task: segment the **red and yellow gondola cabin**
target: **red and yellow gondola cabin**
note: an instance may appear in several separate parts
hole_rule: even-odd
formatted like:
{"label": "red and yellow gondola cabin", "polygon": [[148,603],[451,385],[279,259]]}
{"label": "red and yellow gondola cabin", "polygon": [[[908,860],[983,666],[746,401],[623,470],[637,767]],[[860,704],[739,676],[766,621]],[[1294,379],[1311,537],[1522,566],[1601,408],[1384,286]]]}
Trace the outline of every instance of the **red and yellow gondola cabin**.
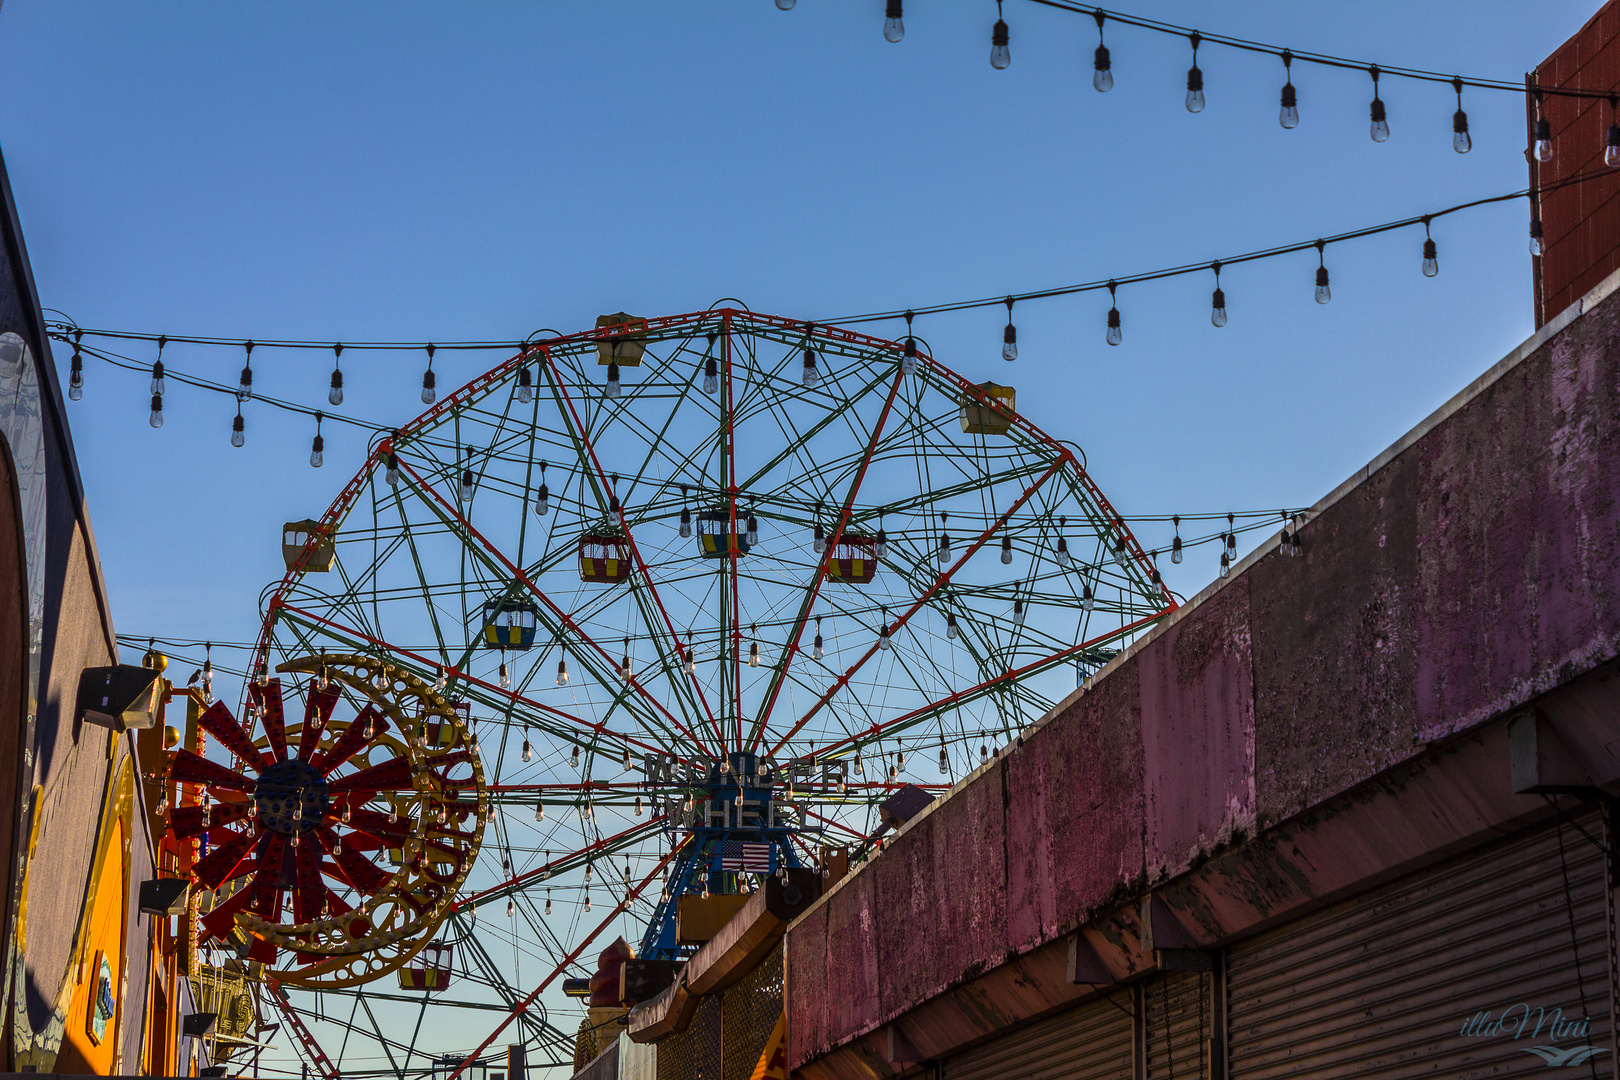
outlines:
{"label": "red and yellow gondola cabin", "polygon": [[430,941],[412,961],[397,971],[400,988],[406,990],[438,991],[446,988],[452,977],[453,944]]}
{"label": "red and yellow gondola cabin", "polygon": [[586,534],[581,537],[579,544],[579,570],[582,581],[615,584],[628,580],[631,570],[631,552],[628,537],[600,534]]}
{"label": "red and yellow gondola cabin", "polygon": [[829,552],[827,573],[830,578],[852,584],[864,585],[874,580],[878,563],[875,537],[857,534],[844,533]]}

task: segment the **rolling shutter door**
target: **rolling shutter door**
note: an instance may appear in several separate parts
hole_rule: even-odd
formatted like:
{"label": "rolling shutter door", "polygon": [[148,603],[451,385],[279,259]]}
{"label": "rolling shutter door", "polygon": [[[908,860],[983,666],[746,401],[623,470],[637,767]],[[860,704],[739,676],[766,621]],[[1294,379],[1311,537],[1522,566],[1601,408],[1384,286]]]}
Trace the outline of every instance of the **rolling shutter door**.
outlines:
{"label": "rolling shutter door", "polygon": [[1144,1023],[1147,1053],[1146,1072],[1148,1080],[1207,1080],[1206,1046],[1213,1027],[1211,994],[1212,976],[1204,972],[1166,972],[1143,986]]}
{"label": "rolling shutter door", "polygon": [[942,1067],[940,1080],[1131,1080],[1133,1073],[1133,1038],[1132,997],[1128,991],[1117,991],[1108,998],[1093,1000],[1056,1016],[1021,1029],[947,1060]]}
{"label": "rolling shutter door", "polygon": [[[1597,1061],[1609,1072],[1610,1017],[1605,888],[1601,822],[1590,812],[1557,826],[1545,826],[1412,875],[1231,947],[1227,961],[1231,1080],[1263,1080],[1300,1076],[1346,1078],[1471,1077],[1540,1070],[1552,1063],[1529,1051],[1530,1046],[1554,1047],[1554,1053],[1589,1043],[1605,1049]],[[1464,1033],[1472,1018],[1487,1012],[1493,1025],[1507,1010],[1519,1028],[1520,1005],[1531,1014],[1519,1036]],[[1590,1017],[1589,1031],[1552,1037],[1546,1024],[1536,1035],[1537,1008],[1549,1024],[1556,1008],[1564,1020]]]}

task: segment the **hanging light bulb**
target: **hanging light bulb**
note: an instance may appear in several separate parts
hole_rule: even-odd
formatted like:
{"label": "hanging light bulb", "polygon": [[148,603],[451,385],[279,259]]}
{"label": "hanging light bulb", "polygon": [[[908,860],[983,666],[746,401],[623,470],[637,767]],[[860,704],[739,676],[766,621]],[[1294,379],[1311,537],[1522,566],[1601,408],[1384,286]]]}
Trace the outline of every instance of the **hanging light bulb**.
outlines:
{"label": "hanging light bulb", "polygon": [[1532,256],[1540,256],[1544,254],[1543,231],[1542,223],[1539,217],[1532,217],[1530,224],[1529,233],[1530,237],[1529,246],[1529,251]]}
{"label": "hanging light bulb", "polygon": [[[749,658],[748,662],[750,667],[758,667],[760,663],[760,654],[758,644],[756,640],[751,640]],[[751,624],[750,629],[750,633],[751,637],[757,630],[757,624]]]}
{"label": "hanging light bulb", "polygon": [[75,331],[75,337],[73,345],[74,350],[70,365],[69,398],[73,400],[81,400],[83,396],[83,364],[80,341],[83,331]]}
{"label": "hanging light bulb", "polygon": [[987,762],[989,758],[989,753],[987,744],[981,742],[981,763]]}
{"label": "hanging light bulb", "polygon": [[857,749],[854,758],[853,771],[856,776],[860,776],[864,775],[862,754],[859,748]]}
{"label": "hanging light bulb", "polygon": [[1122,334],[1121,319],[1115,298],[1117,283],[1111,280],[1107,286],[1110,292],[1111,308],[1107,317],[1107,324],[1106,341],[1109,346],[1119,346],[1122,342]]}
{"label": "hanging light bulb", "polygon": [[1013,608],[1013,621],[1015,626],[1022,626],[1025,619],[1025,609],[1023,601],[1021,597],[1015,593]]}
{"label": "hanging light bulb", "polygon": [[1109,51],[1103,41],[1103,28],[1106,17],[1105,13],[1099,9],[1093,13],[1099,32],[1099,43],[1094,53],[1094,64],[1093,87],[1098,92],[1107,92],[1113,88],[1114,81],[1111,69],[1111,59]]}
{"label": "hanging light bulb", "polygon": [[639,794],[635,797],[634,802],[633,811],[635,816],[641,816],[643,811],[641,797]]}
{"label": "hanging light bulb", "polygon": [[1371,123],[1370,134],[1373,141],[1380,143],[1388,140],[1390,134],[1385,107],[1379,96],[1378,87],[1380,70],[1375,64],[1368,69],[1373,82],[1374,95],[1370,108]]}
{"label": "hanging light bulb", "polygon": [[1012,541],[1010,535],[1004,535],[1002,536],[1000,560],[1002,564],[1007,565],[1013,562]]}
{"label": "hanging light bulb", "polygon": [[240,448],[245,444],[245,421],[240,411],[240,404],[239,402],[238,411],[232,422],[231,444],[235,447]]}
{"label": "hanging light bulb", "polygon": [[1010,51],[1009,46],[1010,38],[1008,26],[1002,17],[1001,0],[997,0],[998,8],[998,18],[992,29],[992,49],[990,55],[990,62],[992,67],[998,70],[1005,70],[1010,64]]}
{"label": "hanging light bulb", "polygon": [[1316,243],[1320,262],[1316,275],[1314,300],[1319,304],[1328,304],[1331,300],[1331,291],[1329,285],[1329,274],[1325,265],[1325,242],[1319,239]]}
{"label": "hanging light bulb", "polygon": [[531,373],[526,363],[518,369],[518,382],[515,394],[518,401],[525,404],[529,403],[533,400],[532,379]]}
{"label": "hanging light bulb", "polygon": [[[1114,534],[1111,545],[1111,556],[1116,564],[1123,569],[1126,565],[1127,549],[1123,531]],[[1122,523],[1115,522],[1122,531]]]}
{"label": "hanging light bulb", "polygon": [[529,762],[532,757],[532,748],[529,739],[525,737],[522,744],[521,759],[524,762]]}
{"label": "hanging light bulb", "polygon": [[474,452],[472,447],[465,448],[466,460],[461,476],[459,491],[459,500],[464,505],[469,504],[473,497],[476,486],[476,476],[471,468]]}
{"label": "hanging light bulb", "polygon": [[824,643],[821,631],[821,616],[816,616],[816,632],[813,643],[813,648],[812,653],[814,658],[818,660],[824,658]]}
{"label": "hanging light bulb", "polygon": [[904,27],[902,19],[902,0],[887,0],[885,18],[883,30],[885,40],[892,43],[898,43],[904,38]]}
{"label": "hanging light bulb", "polygon": [[579,748],[576,744],[572,749],[570,761],[570,767],[577,768],[579,764],[580,753]]}
{"label": "hanging light bulb", "polygon": [[584,875],[584,882],[589,883],[593,880],[594,872],[593,864],[592,860],[587,859]]}
{"label": "hanging light bulb", "polygon": [[590,912],[592,909],[592,902],[587,888],[584,895],[583,908],[584,912]]}
{"label": "hanging light bulb", "polygon": [[1205,104],[1203,74],[1197,64],[1197,51],[1201,41],[1201,35],[1194,31],[1189,37],[1192,48],[1193,62],[1187,73],[1185,106],[1189,113],[1198,113],[1204,110]]}
{"label": "hanging light bulb", "polygon": [[548,888],[546,892],[546,898],[544,910],[544,914],[548,916],[552,914],[552,909],[551,890]]}
{"label": "hanging light bulb", "polygon": [[343,380],[343,374],[340,368],[340,359],[344,346],[339,343],[333,345],[334,357],[334,368],[331,375],[328,402],[333,406],[340,406],[344,401]]}
{"label": "hanging light bulb", "polygon": [[911,332],[912,323],[915,313],[909,310],[904,313],[907,326],[907,335],[902,350],[901,370],[903,374],[913,374],[916,369],[918,357],[916,340]]}
{"label": "hanging light bulb", "polygon": [[608,399],[616,399],[620,397],[622,392],[619,369],[617,363],[610,363],[608,369],[605,394]]}
{"label": "hanging light bulb", "polygon": [[813,529],[813,551],[819,554],[824,552],[826,548],[826,535],[821,521],[822,503],[818,501],[816,505],[816,517]]}
{"label": "hanging light bulb", "polygon": [[688,675],[694,674],[695,668],[695,658],[692,650],[689,646],[686,651],[685,660],[685,670]]}
{"label": "hanging light bulb", "polygon": [[685,504],[689,486],[682,483],[681,488],[683,503],[679,519],[679,528],[678,535],[682,538],[690,538],[692,534],[692,519],[689,507]]}
{"label": "hanging light bulb", "polygon": [[[1453,148],[1456,153],[1461,154],[1468,153],[1472,147],[1471,138],[1469,134],[1467,113],[1463,110],[1461,100],[1462,82],[1461,78],[1454,78],[1453,85],[1456,91],[1458,107],[1454,114],[1453,121]],[[1620,129],[1616,129],[1616,137],[1620,139]]]}
{"label": "hanging light bulb", "polygon": [[1220,576],[1223,580],[1229,577],[1231,564],[1231,558],[1227,551],[1223,550],[1220,557]]}
{"label": "hanging light bulb", "polygon": [[543,822],[545,818],[544,803],[537,801],[535,812],[534,820],[538,822]]}
{"label": "hanging light bulb", "polygon": [[1551,160],[1554,152],[1551,138],[1550,123],[1542,113],[1542,96],[1540,88],[1536,87],[1533,91],[1533,96],[1537,118],[1534,129],[1534,153],[1537,160],[1544,163]]}
{"label": "hanging light bulb", "polygon": [[1004,361],[1015,361],[1018,354],[1016,328],[1012,320],[1013,297],[1009,296],[1004,300],[1008,313],[1008,321],[1004,330],[1002,350],[1001,354]]}
{"label": "hanging light bulb", "polygon": [[1182,539],[1179,535],[1179,515],[1173,515],[1172,519],[1175,532],[1173,539],[1171,553],[1171,561],[1176,564],[1182,563],[1184,557]]}
{"label": "hanging light bulb", "polygon": [[340,816],[340,820],[346,824],[352,821],[352,804],[346,800],[343,804]]}
{"label": "hanging light bulb", "polygon": [[1432,238],[1426,237],[1423,248],[1422,272],[1424,276],[1433,277],[1438,274],[1439,269],[1437,257],[1437,245]]}
{"label": "hanging light bulb", "polygon": [[708,357],[705,363],[705,370],[702,387],[704,393],[712,395],[717,393],[719,389],[716,358]]}
{"label": "hanging light bulb", "polygon": [[317,431],[313,439],[310,460],[311,466],[317,468],[322,467],[324,460],[324,438],[320,430],[322,421],[324,417],[322,411],[317,411],[315,415],[317,426]]}
{"label": "hanging light bulb", "polygon": [[164,366],[160,358],[153,363],[151,371],[150,392],[153,396],[161,396],[165,391],[166,383]]}
{"label": "hanging light bulb", "polygon": [[954,612],[947,613],[946,628],[946,633],[947,639],[955,639],[959,637],[960,631]]}
{"label": "hanging light bulb", "polygon": [[882,511],[879,511],[879,528],[876,535],[874,545],[874,556],[879,559],[885,558],[888,550],[887,536],[884,527],[884,516]]}
{"label": "hanging light bulb", "polygon": [[1083,611],[1089,612],[1094,609],[1095,601],[1094,594],[1089,582],[1084,582],[1082,588],[1082,600],[1081,604]]}
{"label": "hanging light bulb", "polygon": [[1291,81],[1291,65],[1293,57],[1292,53],[1285,49],[1281,55],[1285,68],[1285,84],[1281,92],[1281,106],[1279,114],[1279,124],[1285,129],[1292,129],[1298,126],[1299,120],[1296,91]]}
{"label": "hanging light bulb", "polygon": [[939,754],[939,770],[941,774],[948,774],[949,768],[949,764],[947,752],[944,743],[941,742]]}
{"label": "hanging light bulb", "polygon": [[510,897],[506,909],[507,917],[511,918],[514,914],[515,908],[515,903]]}
{"label": "hanging light bulb", "polygon": [[1611,168],[1620,167],[1620,115],[1617,115],[1617,108],[1620,108],[1620,96],[1610,95],[1609,100],[1611,108],[1611,122],[1607,134],[1604,160],[1606,165]]}
{"label": "hanging light bulb", "polygon": [[425,348],[428,360],[422,381],[422,388],[420,397],[423,404],[432,405],[436,399],[436,376],[431,366],[436,348],[436,346],[430,343]]}
{"label": "hanging light bulb", "polygon": [[542,460],[539,464],[541,482],[538,489],[535,510],[536,516],[542,516],[550,512],[549,489],[545,481],[545,475],[547,463]]}
{"label": "hanging light bulb", "polygon": [[750,546],[759,544],[759,534],[758,521],[751,507],[746,520],[746,541]]}
{"label": "hanging light bulb", "polygon": [[802,387],[813,388],[819,383],[820,378],[815,350],[807,343],[803,355],[803,366],[801,380]]}
{"label": "hanging light bulb", "polygon": [[387,454],[386,461],[385,481],[391,487],[397,487],[400,478],[398,457],[391,451]]}
{"label": "hanging light bulb", "polygon": [[629,746],[627,743],[623,749],[623,754],[621,766],[623,771],[630,771],[633,766],[633,762]]}
{"label": "hanging light bulb", "polygon": [[1059,516],[1059,533],[1055,548],[1055,558],[1058,565],[1063,568],[1067,568],[1072,563],[1066,536],[1063,531],[1066,527],[1066,516]]}
{"label": "hanging light bulb", "polygon": [[887,612],[886,607],[882,609],[882,623],[880,627],[880,632],[878,644],[879,649],[888,651],[891,647],[890,633],[887,621]]}
{"label": "hanging light bulb", "polygon": [[499,687],[503,689],[508,689],[511,685],[508,666],[504,659],[504,654],[499,666]]}
{"label": "hanging light bulb", "polygon": [[1222,264],[1218,261],[1213,263],[1211,267],[1215,275],[1215,288],[1212,295],[1211,324],[1217,328],[1226,326],[1228,319],[1226,308],[1226,298],[1219,282],[1219,275]]}
{"label": "hanging light bulb", "polygon": [[253,372],[251,366],[251,355],[256,343],[250,340],[244,343],[245,355],[246,355],[245,364],[240,374],[237,395],[239,402],[245,402],[253,397]]}
{"label": "hanging light bulb", "polygon": [[151,428],[160,428],[164,425],[163,404],[163,397],[155,394],[151,397],[149,421]]}
{"label": "hanging light bulb", "polygon": [[631,680],[633,675],[631,658],[629,650],[630,639],[628,636],[623,639],[624,650],[623,661],[621,667],[621,677],[624,682],[628,684]]}

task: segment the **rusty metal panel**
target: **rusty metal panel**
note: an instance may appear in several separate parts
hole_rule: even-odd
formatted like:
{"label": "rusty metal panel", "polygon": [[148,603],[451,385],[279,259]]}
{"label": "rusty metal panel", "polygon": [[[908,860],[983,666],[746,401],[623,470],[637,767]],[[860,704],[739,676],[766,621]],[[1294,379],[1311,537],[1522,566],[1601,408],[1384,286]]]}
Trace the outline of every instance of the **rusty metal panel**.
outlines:
{"label": "rusty metal panel", "polygon": [[[1609,1052],[1610,1029],[1603,858],[1594,841],[1602,839],[1596,814],[1586,813],[1450,860],[1230,947],[1228,961],[1231,1080],[1333,1076],[1378,1080],[1424,1076],[1473,1077],[1539,1069],[1554,1062],[1530,1047],[1545,1047],[1555,1055],[1588,1043]],[[1588,1020],[1587,1028],[1551,1035],[1554,1012],[1562,1022]]]}
{"label": "rusty metal panel", "polygon": [[1130,992],[1122,991],[1100,999],[1096,999],[944,1061],[939,1080],[1133,1080],[1133,1018]]}
{"label": "rusty metal panel", "polygon": [[1209,972],[1168,972],[1154,979],[1144,987],[1144,1023],[1146,1038],[1146,1075],[1149,1080],[1180,1078],[1184,1080],[1209,1080],[1205,1049],[1213,1033],[1212,977]]}
{"label": "rusty metal panel", "polygon": [[767,955],[747,976],[724,992],[722,1010],[724,1028],[723,1063],[723,1080],[749,1080],[783,1011],[783,972],[782,951],[779,947]]}

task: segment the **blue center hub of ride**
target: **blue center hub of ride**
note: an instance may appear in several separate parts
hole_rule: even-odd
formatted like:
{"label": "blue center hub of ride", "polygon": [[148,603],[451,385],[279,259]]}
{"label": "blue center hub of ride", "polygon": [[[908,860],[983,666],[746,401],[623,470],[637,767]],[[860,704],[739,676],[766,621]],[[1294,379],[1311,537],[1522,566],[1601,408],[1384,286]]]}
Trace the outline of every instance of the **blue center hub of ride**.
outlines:
{"label": "blue center hub of ride", "polygon": [[330,803],[325,778],[302,760],[295,758],[273,764],[262,772],[254,787],[253,796],[258,821],[265,827],[282,835],[297,835],[310,831],[320,824],[326,815]]}

